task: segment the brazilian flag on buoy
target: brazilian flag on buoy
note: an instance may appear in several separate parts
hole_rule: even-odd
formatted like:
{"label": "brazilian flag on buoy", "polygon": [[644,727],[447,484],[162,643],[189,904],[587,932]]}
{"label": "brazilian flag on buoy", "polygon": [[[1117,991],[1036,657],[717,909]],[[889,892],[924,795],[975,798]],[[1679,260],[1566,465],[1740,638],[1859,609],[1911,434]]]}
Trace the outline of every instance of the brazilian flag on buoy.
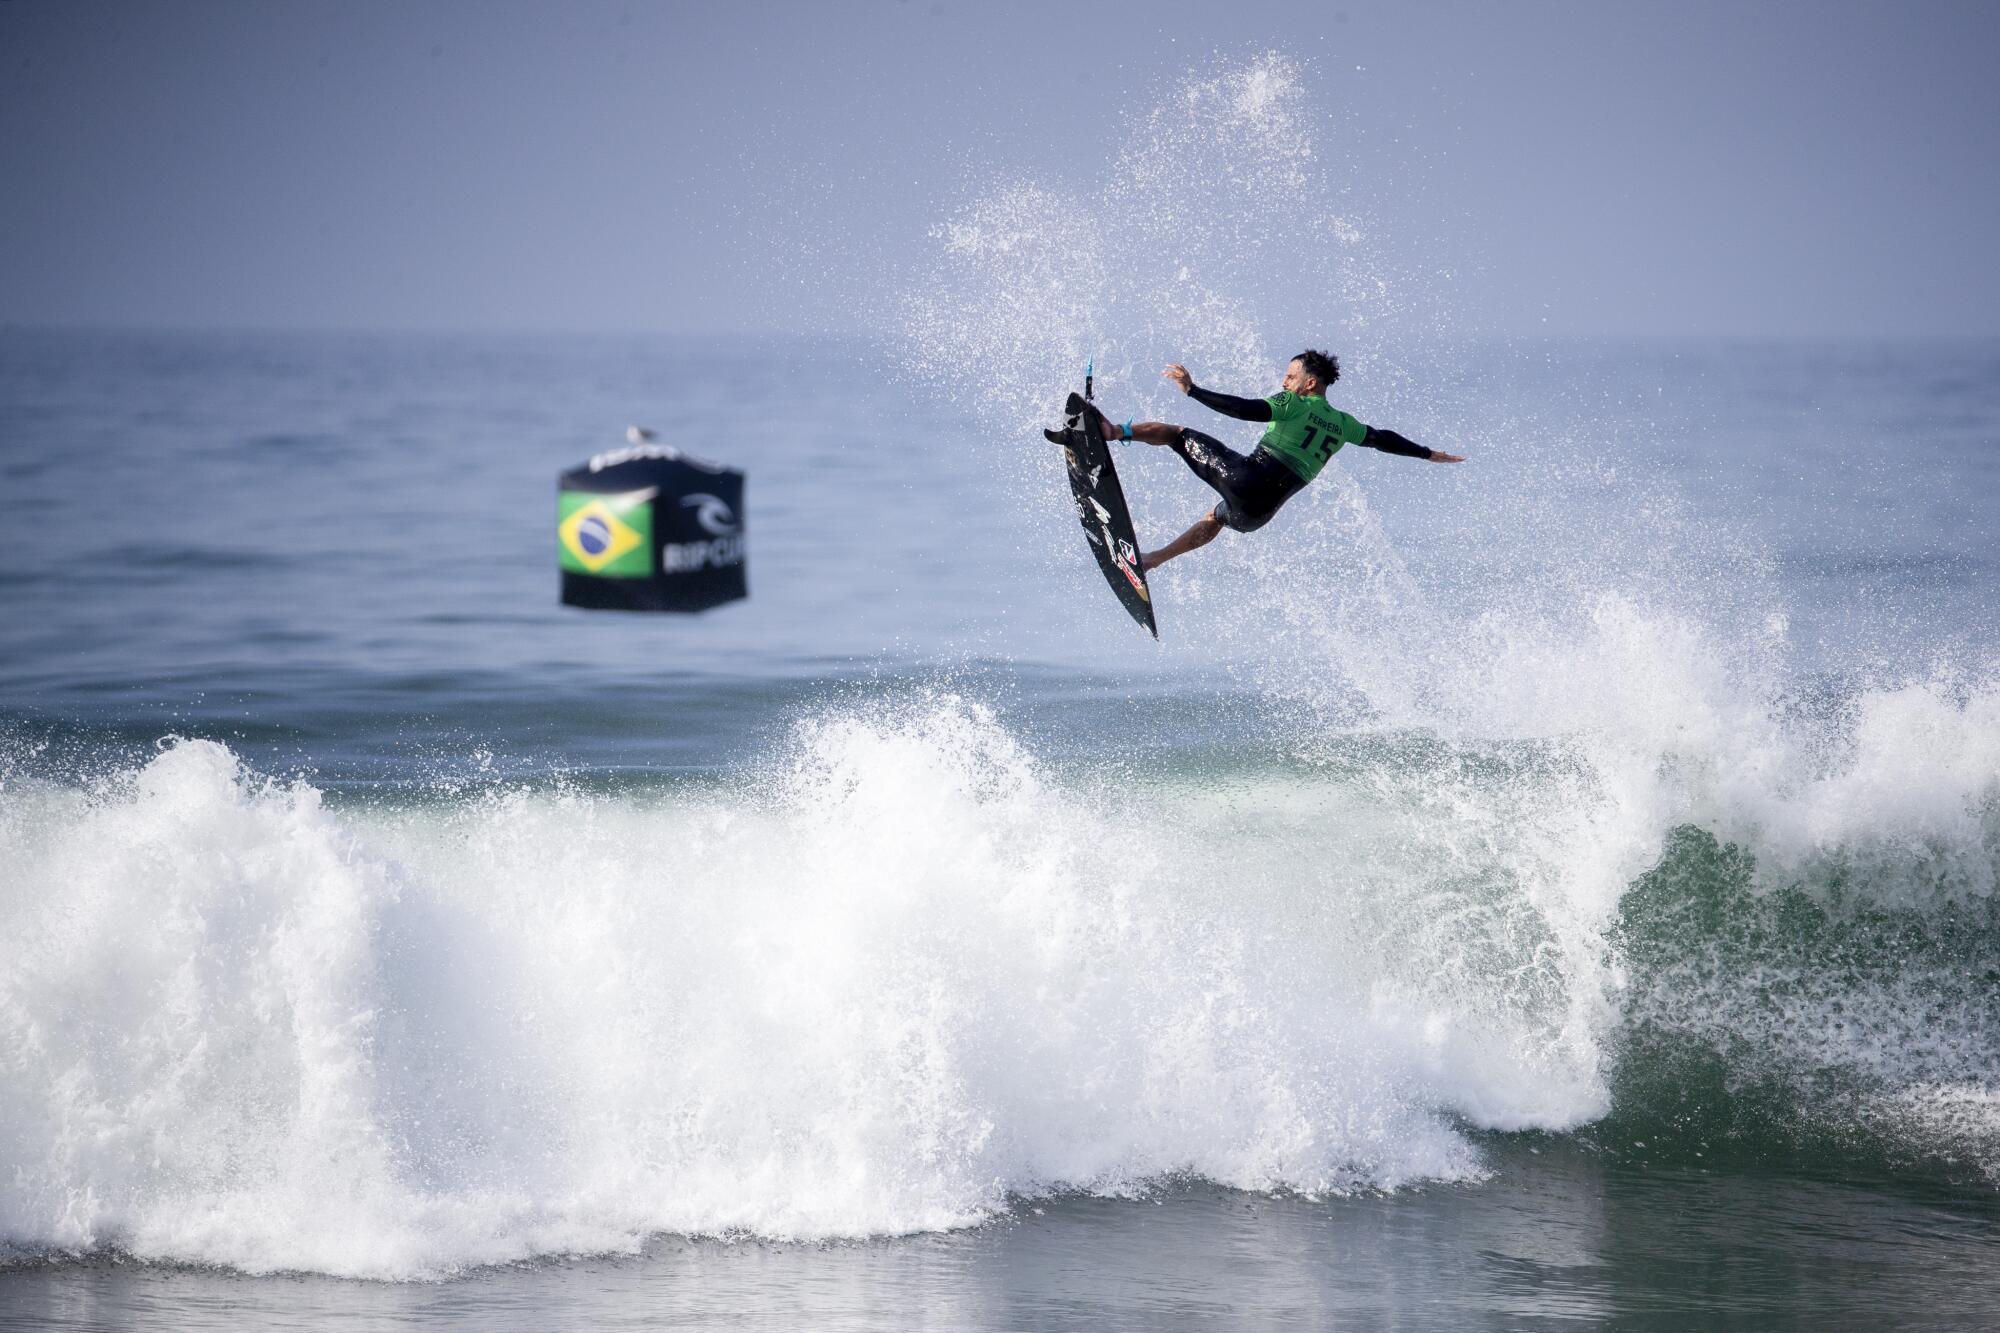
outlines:
{"label": "brazilian flag on buoy", "polygon": [[691,612],[704,610],[748,596],[742,471],[696,458],[670,446],[651,443],[651,433],[632,428],[633,447],[597,456],[559,476],[557,541],[562,603],[585,608]]}
{"label": "brazilian flag on buoy", "polygon": [[561,569],[603,578],[649,578],[655,572],[651,538],[653,491],[644,490],[623,494],[603,495],[565,489],[559,496],[559,540]]}

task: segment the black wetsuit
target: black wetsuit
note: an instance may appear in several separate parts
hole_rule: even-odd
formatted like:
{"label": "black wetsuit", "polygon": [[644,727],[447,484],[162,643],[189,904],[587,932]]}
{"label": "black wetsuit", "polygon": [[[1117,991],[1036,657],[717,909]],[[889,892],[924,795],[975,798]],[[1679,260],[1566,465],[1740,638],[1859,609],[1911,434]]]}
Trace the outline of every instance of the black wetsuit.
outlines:
{"label": "black wetsuit", "polygon": [[1247,456],[1238,453],[1211,436],[1192,428],[1181,428],[1180,435],[1170,446],[1205,483],[1223,498],[1211,513],[1219,522],[1236,531],[1251,532],[1264,525],[1290,497],[1309,484],[1272,453],[1258,448]]}
{"label": "black wetsuit", "polygon": [[[1310,480],[1273,451],[1260,447],[1247,456],[1237,453],[1213,437],[1185,427],[1171,447],[1199,477],[1223,498],[1212,512],[1214,519],[1235,531],[1248,532],[1261,527]],[[1188,395],[1218,413],[1245,421],[1270,422],[1275,418],[1270,400],[1241,398],[1194,386]],[[1428,459],[1433,451],[1389,430],[1364,427],[1365,434],[1354,443],[1388,453]]]}

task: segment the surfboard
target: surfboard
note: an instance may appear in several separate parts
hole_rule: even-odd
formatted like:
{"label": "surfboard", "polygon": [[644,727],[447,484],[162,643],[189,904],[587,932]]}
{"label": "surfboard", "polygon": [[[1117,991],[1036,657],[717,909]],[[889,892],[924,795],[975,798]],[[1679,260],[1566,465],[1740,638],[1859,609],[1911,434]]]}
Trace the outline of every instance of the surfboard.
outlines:
{"label": "surfboard", "polygon": [[1094,410],[1089,410],[1085,397],[1071,392],[1065,410],[1067,417],[1081,420],[1081,427],[1068,430],[1065,451],[1070,485],[1084,533],[1106,582],[1130,615],[1157,640],[1158,632],[1146,578],[1140,566],[1138,545],[1116,469]]}

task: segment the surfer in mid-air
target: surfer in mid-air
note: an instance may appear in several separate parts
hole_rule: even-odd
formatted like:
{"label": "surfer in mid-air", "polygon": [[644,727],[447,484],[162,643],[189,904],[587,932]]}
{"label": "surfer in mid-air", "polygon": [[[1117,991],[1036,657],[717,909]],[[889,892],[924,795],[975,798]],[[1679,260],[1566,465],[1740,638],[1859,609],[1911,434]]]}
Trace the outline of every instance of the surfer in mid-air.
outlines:
{"label": "surfer in mid-air", "polygon": [[[1324,393],[1340,376],[1336,357],[1310,349],[1291,359],[1279,392],[1263,399],[1246,399],[1198,387],[1183,364],[1169,364],[1162,373],[1186,394],[1216,412],[1241,420],[1270,423],[1255,450],[1246,458],[1201,431],[1164,422],[1115,423],[1098,411],[1104,437],[1170,447],[1223,501],[1167,546],[1141,556],[1141,568],[1148,573],[1173,558],[1210,543],[1225,527],[1248,533],[1266,524],[1284,503],[1315,478],[1334,453],[1347,444],[1440,463],[1462,463],[1463,457],[1420,446],[1395,432],[1368,426],[1329,405]],[[1072,418],[1064,430],[1046,432],[1051,442],[1066,443],[1068,431],[1080,425]]]}

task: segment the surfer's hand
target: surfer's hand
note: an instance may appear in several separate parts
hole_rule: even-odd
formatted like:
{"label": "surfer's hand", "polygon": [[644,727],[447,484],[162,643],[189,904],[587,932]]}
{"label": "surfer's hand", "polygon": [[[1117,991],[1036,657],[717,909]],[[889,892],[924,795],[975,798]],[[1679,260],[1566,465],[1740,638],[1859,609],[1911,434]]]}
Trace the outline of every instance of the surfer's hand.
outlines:
{"label": "surfer's hand", "polygon": [[1428,461],[1440,463],[1458,463],[1466,460],[1463,456],[1456,455],[1434,450]]}
{"label": "surfer's hand", "polygon": [[1163,375],[1172,380],[1183,394],[1190,394],[1194,386],[1192,378],[1184,366],[1178,363],[1174,363],[1164,367]]}

